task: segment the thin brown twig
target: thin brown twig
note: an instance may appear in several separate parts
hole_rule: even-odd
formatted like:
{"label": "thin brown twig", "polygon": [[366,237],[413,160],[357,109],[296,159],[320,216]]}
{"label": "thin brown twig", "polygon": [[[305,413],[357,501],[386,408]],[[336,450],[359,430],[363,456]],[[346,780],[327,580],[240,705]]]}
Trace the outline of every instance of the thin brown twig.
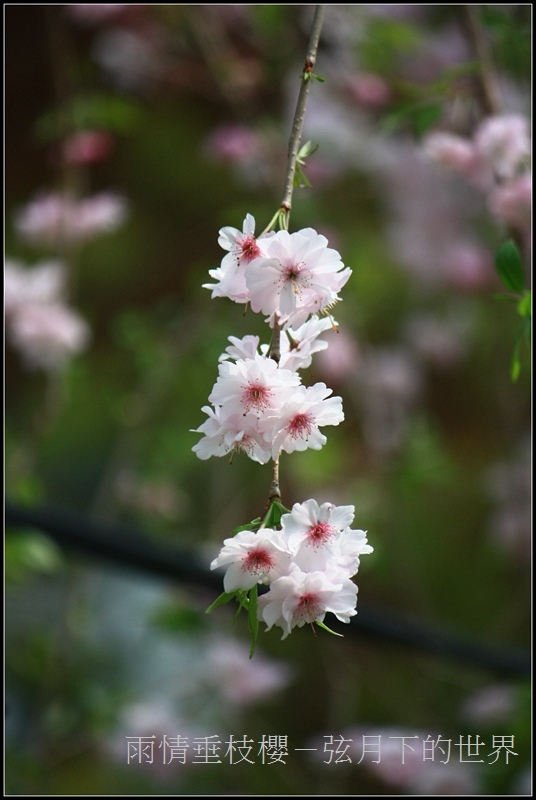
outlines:
{"label": "thin brown twig", "polygon": [[[304,67],[301,77],[301,83],[289,141],[287,169],[283,197],[280,207],[280,221],[283,228],[288,230],[294,185],[294,178],[300,145],[309,89],[315,64],[320,36],[326,7],[320,4],[315,9]],[[280,342],[281,330],[277,319],[274,320],[272,339],[269,352],[269,357],[279,363],[280,357]],[[272,483],[268,499],[269,503],[281,499],[279,483],[279,458],[274,460]]]}
{"label": "thin brown twig", "polygon": [[496,115],[500,113],[499,90],[489,42],[485,36],[479,20],[477,7],[472,5],[461,5],[460,11],[466,34],[478,62],[477,85],[478,98],[485,115]]}

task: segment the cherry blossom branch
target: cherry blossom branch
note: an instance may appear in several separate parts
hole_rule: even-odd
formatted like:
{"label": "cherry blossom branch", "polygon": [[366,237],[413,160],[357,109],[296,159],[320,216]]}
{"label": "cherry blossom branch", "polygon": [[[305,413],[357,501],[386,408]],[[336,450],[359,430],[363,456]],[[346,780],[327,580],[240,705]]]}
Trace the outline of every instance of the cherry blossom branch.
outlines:
{"label": "cherry blossom branch", "polygon": [[[268,231],[278,219],[281,227],[288,231],[295,176],[310,83],[314,68],[325,11],[325,5],[319,5],[315,9],[305,62],[301,78],[301,84],[292,126],[288,149],[288,160],[284,191],[280,208],[268,227]],[[280,327],[275,319],[269,357],[278,362],[280,358]]]}
{"label": "cherry blossom branch", "polygon": [[478,65],[477,85],[480,103],[485,114],[492,116],[500,113],[500,104],[498,98],[498,92],[496,75],[488,41],[483,34],[478,17],[478,8],[471,5],[461,5],[460,11],[467,37],[477,59]]}
{"label": "cherry blossom branch", "polygon": [[319,40],[326,6],[318,5],[315,10],[304,68],[301,78],[301,85],[294,117],[289,143],[288,162],[284,193],[280,208],[282,226],[288,231],[288,224],[292,202],[292,198],[294,186],[294,179],[300,146],[303,125],[309,89],[315,64]]}
{"label": "cherry blossom branch", "polygon": [[[288,230],[296,169],[310,84],[314,68],[325,10],[325,5],[319,5],[315,9],[301,83],[289,141],[288,154],[288,161],[283,198],[277,216],[282,228]],[[281,330],[277,320],[274,320],[273,331],[269,353],[269,357],[278,363],[280,359],[280,342]],[[274,460],[272,482],[268,499],[269,504],[281,499],[279,483],[279,458]]]}

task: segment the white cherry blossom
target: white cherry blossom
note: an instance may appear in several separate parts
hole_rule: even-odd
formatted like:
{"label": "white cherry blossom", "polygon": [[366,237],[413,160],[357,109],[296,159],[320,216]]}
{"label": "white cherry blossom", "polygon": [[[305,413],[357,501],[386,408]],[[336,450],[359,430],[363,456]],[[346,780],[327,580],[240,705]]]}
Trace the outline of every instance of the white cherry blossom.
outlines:
{"label": "white cherry blossom", "polygon": [[299,376],[289,370],[280,369],[276,361],[259,355],[252,359],[242,359],[235,362],[223,361],[219,366],[219,376],[208,399],[215,405],[226,406],[228,413],[238,412],[244,414],[252,412],[259,416],[279,412],[283,404],[300,382]]}
{"label": "white cherry blossom", "polygon": [[269,592],[258,598],[258,618],[265,622],[268,630],[277,625],[283,629],[282,640],[289,635],[293,628],[317,622],[322,622],[327,612],[334,613],[340,621],[347,622],[356,614],[357,586],[349,579],[340,580],[339,576],[321,571],[306,573],[293,564],[288,575],[277,578],[271,584]]}
{"label": "white cherry blossom", "polygon": [[309,448],[319,450],[327,441],[326,436],[319,431],[320,427],[328,425],[338,425],[344,418],[342,407],[342,401],[340,397],[329,397],[333,392],[323,383],[317,383],[310,387],[299,386],[281,409],[280,414],[275,420],[271,433],[272,447],[272,455],[274,460],[282,449],[288,453],[295,451],[302,451]]}
{"label": "white cherry blossom", "polygon": [[217,405],[214,409],[206,405],[202,409],[209,417],[200,427],[193,432],[204,433],[203,437],[192,449],[201,460],[206,460],[212,456],[223,456],[235,452],[244,452],[251,459],[262,464],[267,463],[271,457],[271,448],[267,446],[262,434],[259,429],[259,419],[257,415],[250,413],[245,414],[237,413],[226,415],[223,409]]}
{"label": "white cherry blossom", "polygon": [[246,282],[249,293],[252,310],[268,315],[271,326],[277,321],[286,327],[303,324],[309,316],[330,307],[339,300],[338,293],[350,277],[352,271],[344,266],[338,252],[328,247],[328,240],[309,227],[291,234],[282,230],[263,241],[263,256],[254,259],[246,266]]}
{"label": "white cherry blossom", "polygon": [[227,567],[224,579],[224,591],[229,592],[252,589],[257,583],[267,583],[286,573],[290,565],[290,555],[284,538],[280,532],[269,528],[262,528],[256,532],[246,530],[240,531],[233,537],[224,540],[224,545],[217,558],[212,561],[211,568]]}
{"label": "white cherry blossom", "polygon": [[212,290],[212,297],[226,297],[236,302],[245,303],[250,299],[245,278],[246,266],[253,260],[264,255],[254,235],[255,225],[254,217],[248,213],[244,219],[242,232],[230,225],[220,229],[218,243],[225,250],[229,251],[223,259],[219,268],[209,271],[209,275],[217,282],[213,284],[204,284],[203,287]]}

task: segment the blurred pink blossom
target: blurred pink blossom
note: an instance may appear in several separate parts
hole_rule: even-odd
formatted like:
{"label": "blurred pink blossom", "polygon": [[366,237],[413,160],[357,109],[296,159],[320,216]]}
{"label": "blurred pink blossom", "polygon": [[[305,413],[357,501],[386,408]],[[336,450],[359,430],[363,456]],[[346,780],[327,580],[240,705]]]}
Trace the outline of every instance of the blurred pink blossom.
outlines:
{"label": "blurred pink blossom", "polygon": [[464,718],[473,723],[482,724],[510,721],[516,707],[516,691],[514,686],[510,684],[491,684],[477,691],[468,696],[462,706],[461,711]]}
{"label": "blurred pink blossom", "polygon": [[259,136],[253,129],[239,124],[227,124],[216,127],[205,140],[203,148],[207,156],[213,160],[218,161],[241,164],[247,164],[259,157],[261,150],[261,144]]}
{"label": "blurred pink blossom", "polygon": [[155,81],[161,80],[168,64],[168,43],[165,31],[155,25],[147,25],[136,30],[124,28],[105,28],[98,33],[92,46],[92,56],[99,66],[106,71],[117,88],[122,91],[133,92],[143,91],[153,86]]}
{"label": "blurred pink blossom", "polygon": [[66,244],[83,243],[103,233],[113,231],[126,220],[127,206],[124,198],[111,192],[104,192],[79,201],[67,194],[50,192],[39,194],[16,214],[14,222],[15,228],[22,239],[30,244],[55,248]]}
{"label": "blurred pink blossom", "polygon": [[466,291],[479,291],[493,287],[495,280],[495,275],[491,253],[485,248],[473,242],[460,240],[446,249],[442,257],[444,274],[448,283],[454,288]]}
{"label": "blurred pink blossom", "polygon": [[316,355],[318,370],[322,377],[327,379],[328,385],[331,381],[340,382],[345,381],[355,376],[358,369],[360,358],[359,345],[355,338],[343,329],[339,329],[335,335],[330,336],[329,345],[329,352],[323,350]]}
{"label": "blurred pink blossom", "polygon": [[491,192],[488,198],[488,203],[491,213],[508,224],[522,228],[530,228],[532,220],[532,173],[527,172],[520,176],[498,186]]}
{"label": "blurred pink blossom", "polygon": [[489,166],[479,153],[471,140],[448,132],[436,131],[428,134],[423,141],[424,152],[428,158],[460,174],[472,185],[482,190],[489,188],[493,182],[493,175]]}
{"label": "blurred pink blossom", "polygon": [[204,655],[202,672],[204,678],[212,688],[227,704],[237,707],[244,707],[264,699],[288,686],[293,678],[292,670],[288,664],[267,658],[257,653],[254,660],[250,660],[248,653],[242,642],[217,638],[210,643]]}
{"label": "blurred pink blossom", "polygon": [[7,261],[5,267],[5,314],[7,333],[12,344],[19,351],[27,367],[55,370],[63,367],[71,357],[84,350],[89,342],[89,326],[77,313],[66,305],[66,275],[64,265],[58,261],[44,261],[29,269],[17,262]]}
{"label": "blurred pink blossom", "polygon": [[95,163],[103,160],[109,156],[113,149],[114,145],[114,141],[112,136],[108,132],[99,130],[84,130],[72,134],[69,138],[65,140],[62,146],[62,150],[64,161],[69,164],[78,165]]}
{"label": "blurred pink blossom", "polygon": [[43,261],[36,265],[32,269],[28,269],[18,262],[6,260],[4,272],[4,309],[6,318],[26,305],[41,304],[56,304],[63,299],[65,292],[66,278],[64,264],[59,261]]}
{"label": "blurred pink blossom", "polygon": [[42,368],[48,370],[55,370],[64,366],[71,356],[79,353],[85,349],[89,340],[89,327],[78,314],[65,306],[57,304],[31,304],[20,308],[11,320],[9,331],[12,342],[19,351],[30,368]]}
{"label": "blurred pink blossom", "polygon": [[362,430],[367,443],[373,454],[380,458],[388,457],[397,452],[402,445],[407,432],[411,412],[421,396],[424,380],[421,366],[417,358],[409,349],[400,347],[386,348],[372,349],[364,355],[360,363],[357,375],[358,397],[362,414]]}
{"label": "blurred pink blossom", "polygon": [[406,323],[404,333],[407,341],[417,353],[429,362],[441,368],[448,368],[459,362],[465,352],[466,346],[464,340],[467,333],[467,321],[456,319],[441,319],[430,314],[419,314],[411,317]]}
{"label": "blurred pink blossom", "polygon": [[333,769],[338,758],[366,770],[389,787],[407,795],[470,795],[479,793],[478,773],[473,763],[459,764],[448,751],[448,738],[415,729],[402,729],[395,727],[379,727],[371,728],[356,726],[345,730],[337,736],[328,735],[315,737],[310,743],[315,750],[314,760],[329,765],[327,769]]}
{"label": "blurred pink blossom", "polygon": [[136,5],[122,4],[89,4],[69,4],[65,6],[66,14],[74,20],[86,25],[96,25],[102,22],[107,22],[123,15],[126,9],[136,8]]}
{"label": "blurred pink blossom", "polygon": [[520,115],[505,115],[491,117],[484,119],[475,132],[474,141],[476,149],[480,156],[488,161],[497,177],[503,179],[513,178],[521,168],[525,167],[531,151],[528,120]]}
{"label": "blurred pink blossom", "polygon": [[371,73],[366,73],[362,72],[357,75],[347,82],[347,88],[350,95],[359,105],[369,109],[379,109],[383,108],[389,104],[391,100],[391,91],[387,83],[381,76]]}

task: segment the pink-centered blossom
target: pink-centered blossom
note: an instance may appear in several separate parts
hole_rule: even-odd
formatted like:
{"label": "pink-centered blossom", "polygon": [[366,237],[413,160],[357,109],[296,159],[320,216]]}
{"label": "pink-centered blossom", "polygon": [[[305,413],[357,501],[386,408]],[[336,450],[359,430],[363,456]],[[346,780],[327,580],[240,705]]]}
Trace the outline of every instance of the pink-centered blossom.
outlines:
{"label": "pink-centered blossom", "polygon": [[242,231],[230,226],[220,229],[218,243],[225,250],[229,251],[223,259],[219,268],[209,271],[209,275],[217,282],[213,284],[204,284],[203,287],[212,290],[212,297],[226,297],[236,302],[243,303],[248,302],[249,298],[245,275],[247,265],[253,260],[263,256],[263,251],[254,235],[255,227],[255,219],[251,214],[247,214],[244,220]]}
{"label": "pink-centered blossom", "polygon": [[294,550],[305,541],[314,548],[330,543],[341,533],[352,524],[355,514],[355,507],[351,505],[338,507],[330,503],[324,503],[319,506],[316,500],[311,499],[301,503],[294,504],[290,513],[284,514],[281,520],[282,528],[288,537],[289,544]]}
{"label": "pink-centered blossom", "polygon": [[288,571],[290,563],[290,554],[285,540],[280,531],[262,527],[259,531],[240,531],[233,537],[224,540],[224,545],[217,558],[212,561],[211,570],[223,567],[227,568],[224,578],[224,590],[229,593],[238,590],[249,590],[258,583],[269,583]]}
{"label": "pink-centered blossom", "polygon": [[274,360],[259,355],[252,359],[243,359],[236,362],[225,361],[219,364],[219,376],[208,399],[215,405],[225,406],[226,412],[230,414],[235,412],[246,414],[251,412],[259,416],[279,413],[283,404],[300,382],[299,376],[289,370],[280,369]]}
{"label": "pink-centered blossom", "polygon": [[339,572],[349,579],[358,572],[360,555],[372,553],[373,549],[367,542],[366,532],[359,530],[351,530],[349,526],[353,523],[355,510],[354,506],[335,506],[330,503],[325,503],[320,506],[312,499],[294,505],[290,513],[283,515],[281,522],[282,528],[288,539],[289,546],[293,553],[293,560],[303,571],[310,572],[320,570],[324,571]]}
{"label": "pink-centered blossom", "polygon": [[325,435],[320,432],[320,427],[328,425],[337,425],[345,419],[342,407],[342,401],[340,397],[330,397],[332,390],[326,387],[325,383],[318,383],[310,387],[299,386],[281,409],[279,416],[275,420],[271,433],[272,449],[272,455],[275,460],[281,449],[288,453],[295,451],[302,451],[309,448],[319,450],[327,441]]}
{"label": "pink-centered blossom", "polygon": [[246,267],[246,282],[249,293],[252,310],[268,315],[271,326],[276,321],[287,327],[303,324],[309,316],[330,307],[340,299],[338,294],[351,275],[351,270],[344,267],[338,252],[328,247],[328,240],[309,227],[291,234],[283,230],[263,239],[263,256],[253,259]]}
{"label": "pink-centered blossom", "polygon": [[270,590],[258,599],[258,618],[265,622],[269,631],[275,624],[283,629],[282,639],[286,638],[294,628],[323,621],[327,612],[331,612],[340,620],[347,623],[356,614],[357,586],[349,579],[339,580],[339,576],[321,571],[306,573],[293,564],[288,574],[275,579],[270,586]]}
{"label": "pink-centered blossom", "polygon": [[220,405],[213,408],[205,405],[202,409],[209,418],[194,432],[203,433],[203,437],[192,449],[201,460],[206,460],[213,456],[223,456],[236,452],[242,452],[255,461],[262,464],[267,463],[271,457],[271,450],[265,441],[262,433],[258,415],[252,412],[246,413],[234,412],[228,415]]}

